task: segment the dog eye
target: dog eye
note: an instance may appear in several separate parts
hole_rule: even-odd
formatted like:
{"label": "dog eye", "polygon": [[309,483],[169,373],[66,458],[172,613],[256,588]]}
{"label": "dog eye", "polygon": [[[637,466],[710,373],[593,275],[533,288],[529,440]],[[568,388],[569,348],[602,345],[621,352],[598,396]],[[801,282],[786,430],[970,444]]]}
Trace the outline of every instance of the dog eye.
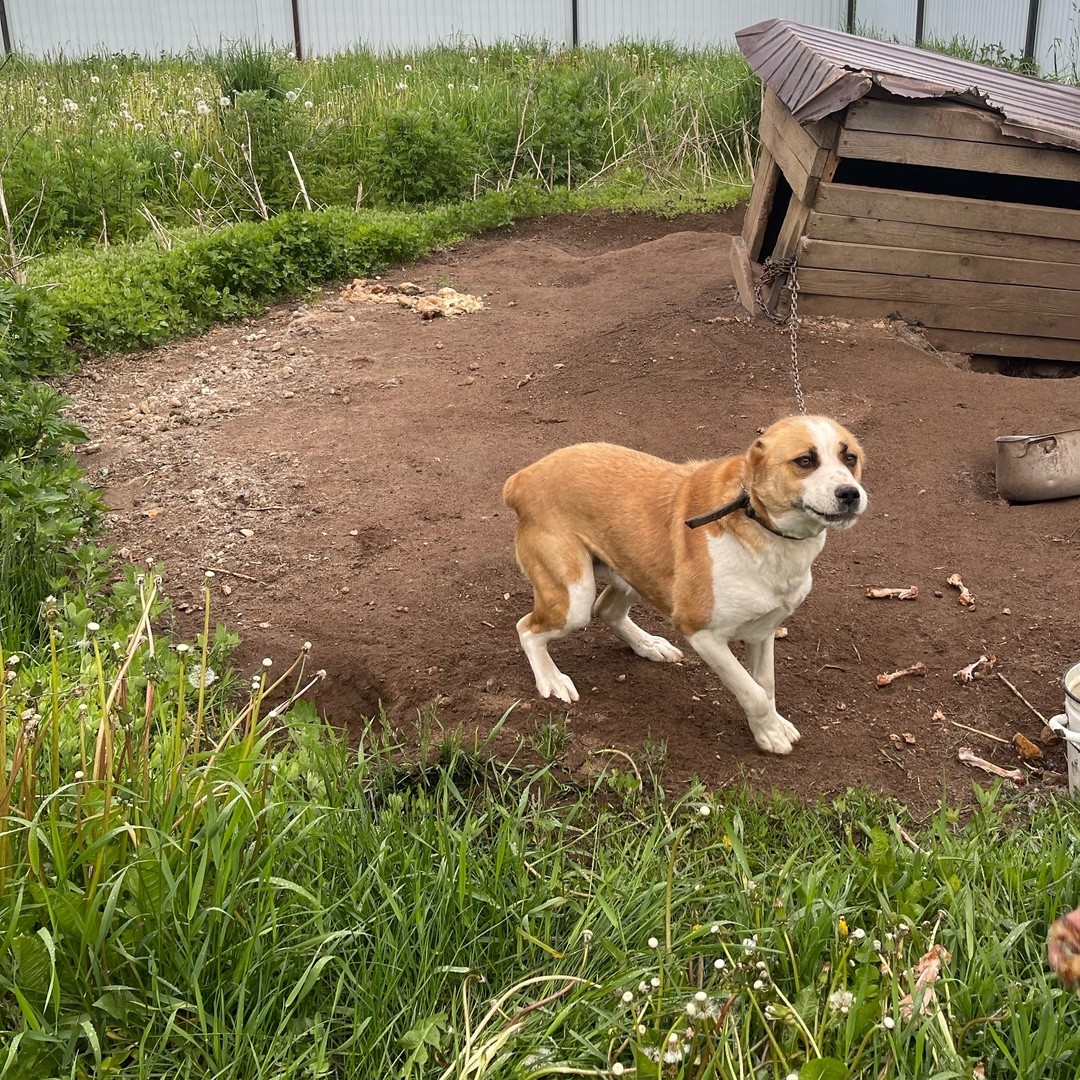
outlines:
{"label": "dog eye", "polygon": [[815,466],[816,462],[815,458],[809,454],[805,454],[792,460],[794,464],[802,468],[812,468]]}
{"label": "dog eye", "polygon": [[852,469],[858,464],[858,455],[847,451],[842,458],[843,462],[847,468]]}

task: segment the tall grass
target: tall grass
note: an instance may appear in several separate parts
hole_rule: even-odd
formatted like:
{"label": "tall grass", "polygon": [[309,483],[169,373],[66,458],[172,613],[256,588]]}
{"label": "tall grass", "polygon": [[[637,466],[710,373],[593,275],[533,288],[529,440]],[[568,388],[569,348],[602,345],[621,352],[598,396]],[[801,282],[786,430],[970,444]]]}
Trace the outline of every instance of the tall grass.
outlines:
{"label": "tall grass", "polygon": [[444,48],[390,58],[363,52],[298,62],[288,56],[245,48],[223,58],[145,61],[119,57],[43,62],[14,57],[0,72],[0,106],[6,122],[0,140],[0,170],[9,211],[3,248],[27,256],[66,241],[109,243],[187,223],[203,228],[295,207],[399,206],[462,199],[528,177],[549,188],[579,186],[618,174],[637,187],[677,186],[699,191],[714,182],[748,179],[758,104],[758,87],[740,56],[725,50],[690,52],[644,44],[557,52],[539,44],[469,50]]}
{"label": "tall grass", "polygon": [[[229,638],[212,630],[208,581],[203,634],[188,647],[159,636],[162,602],[156,578],[129,573],[98,617],[81,602],[45,605],[49,649],[41,661],[4,655],[0,707],[0,1077],[385,1077],[478,1078],[569,1075],[704,1078],[972,1077],[1074,1078],[1080,1061],[1077,1002],[1048,977],[1043,952],[1048,921],[1076,900],[1077,811],[1072,805],[1019,803],[1000,788],[981,792],[966,823],[944,808],[921,827],[894,805],[858,794],[812,809],[791,799],[695,789],[675,800],[635,768],[609,769],[587,790],[563,781],[550,767],[498,764],[453,741],[413,764],[373,726],[351,750],[320,726],[301,696],[314,679],[305,652],[281,677],[264,661],[239,705],[222,688]],[[915,965],[926,954],[943,964],[939,982],[917,991]]]}

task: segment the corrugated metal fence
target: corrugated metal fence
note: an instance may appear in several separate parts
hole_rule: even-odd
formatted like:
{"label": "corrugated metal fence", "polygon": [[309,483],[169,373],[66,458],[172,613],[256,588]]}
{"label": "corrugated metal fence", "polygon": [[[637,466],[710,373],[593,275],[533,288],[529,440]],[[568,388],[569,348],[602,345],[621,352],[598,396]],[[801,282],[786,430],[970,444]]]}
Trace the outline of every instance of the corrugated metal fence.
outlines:
{"label": "corrugated metal fence", "polygon": [[190,51],[215,51],[241,40],[293,49],[300,55],[325,55],[359,46],[384,51],[406,51],[442,43],[487,43],[517,39],[604,45],[623,39],[668,41],[687,46],[732,43],[735,29],[772,17],[911,41],[959,37],[1002,48],[1006,53],[1033,56],[1046,71],[1080,67],[1080,9],[1076,0],[539,0],[169,0],[0,0],[0,25],[4,49],[38,55],[105,53],[180,54]]}

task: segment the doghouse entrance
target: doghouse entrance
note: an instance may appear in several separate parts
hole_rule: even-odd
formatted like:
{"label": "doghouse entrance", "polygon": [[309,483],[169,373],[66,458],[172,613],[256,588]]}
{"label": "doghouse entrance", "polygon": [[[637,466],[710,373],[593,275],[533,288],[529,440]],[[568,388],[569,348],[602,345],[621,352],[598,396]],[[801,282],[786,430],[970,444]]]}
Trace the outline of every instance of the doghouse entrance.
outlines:
{"label": "doghouse entrance", "polygon": [[774,252],[779,236],[792,196],[792,189],[783,174],[778,170],[775,192],[767,219],[763,237],[759,262],[763,262]]}

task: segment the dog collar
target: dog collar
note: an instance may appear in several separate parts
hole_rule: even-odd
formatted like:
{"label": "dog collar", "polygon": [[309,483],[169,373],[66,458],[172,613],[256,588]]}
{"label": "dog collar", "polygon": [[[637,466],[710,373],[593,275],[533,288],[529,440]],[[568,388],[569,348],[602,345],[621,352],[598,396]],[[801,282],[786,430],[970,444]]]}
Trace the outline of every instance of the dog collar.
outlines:
{"label": "dog collar", "polygon": [[684,524],[691,529],[695,529],[718,520],[735,512],[743,511],[746,517],[771,533],[782,538],[792,540],[802,540],[808,537],[797,537],[781,532],[765,521],[756,514],[751,504],[750,494],[744,485],[740,490],[740,494],[735,499],[712,511],[686,520]]}

